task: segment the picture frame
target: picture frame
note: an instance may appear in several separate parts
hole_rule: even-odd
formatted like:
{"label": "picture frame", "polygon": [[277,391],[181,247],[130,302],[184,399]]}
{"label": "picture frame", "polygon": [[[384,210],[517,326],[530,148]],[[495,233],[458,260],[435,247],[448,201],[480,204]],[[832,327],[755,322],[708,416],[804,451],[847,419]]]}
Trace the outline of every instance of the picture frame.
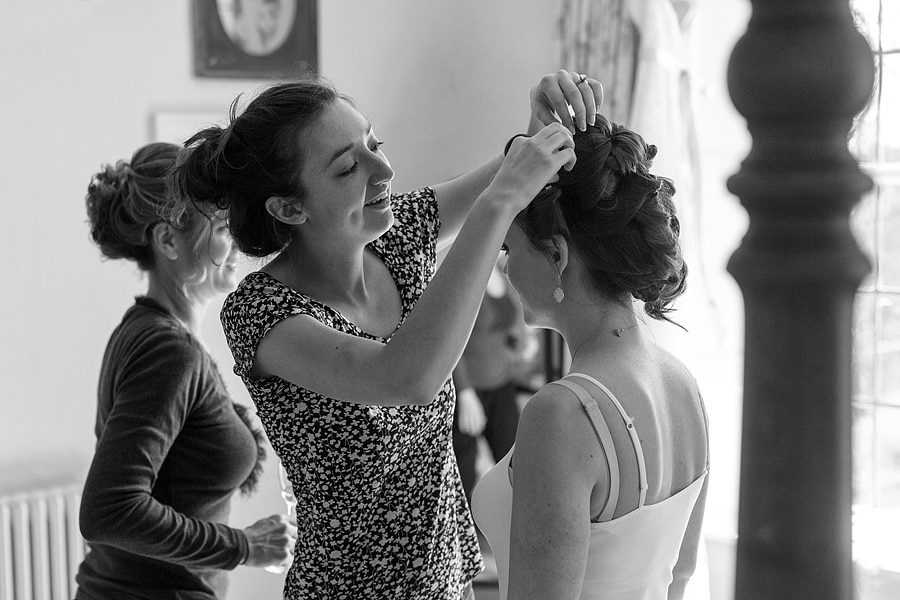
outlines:
{"label": "picture frame", "polygon": [[298,78],[317,69],[318,57],[318,21],[317,0],[193,0],[194,72],[198,77],[265,79],[285,79]]}

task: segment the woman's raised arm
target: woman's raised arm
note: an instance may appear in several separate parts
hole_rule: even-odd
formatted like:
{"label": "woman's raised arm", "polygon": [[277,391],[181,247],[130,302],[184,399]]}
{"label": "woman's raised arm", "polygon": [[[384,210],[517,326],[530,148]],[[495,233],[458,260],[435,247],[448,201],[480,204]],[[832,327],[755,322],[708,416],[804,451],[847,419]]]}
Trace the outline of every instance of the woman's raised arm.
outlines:
{"label": "woman's raised arm", "polygon": [[362,404],[387,405],[425,405],[432,401],[446,381],[461,355],[470,334],[495,260],[512,220],[560,169],[574,164],[573,139],[561,124],[550,124],[533,137],[517,139],[491,183],[479,196],[457,238],[438,271],[404,322],[386,344],[336,331],[306,316],[290,317],[275,325],[260,343],[256,353],[256,365],[264,365],[262,376],[276,376],[326,396]]}

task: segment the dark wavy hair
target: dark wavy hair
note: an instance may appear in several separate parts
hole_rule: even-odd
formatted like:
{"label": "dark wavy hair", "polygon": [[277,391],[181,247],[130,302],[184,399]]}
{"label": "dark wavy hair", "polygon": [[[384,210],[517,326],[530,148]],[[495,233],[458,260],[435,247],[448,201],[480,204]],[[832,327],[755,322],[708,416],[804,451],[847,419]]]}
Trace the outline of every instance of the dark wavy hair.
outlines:
{"label": "dark wavy hair", "polygon": [[574,135],[577,161],[572,171],[560,170],[559,181],[547,187],[514,220],[535,248],[549,253],[547,242],[554,235],[561,234],[585,264],[593,287],[602,296],[618,302],[629,302],[632,297],[643,301],[646,313],[653,318],[668,321],[672,302],[685,291],[687,267],[681,253],[679,238],[680,227],[672,197],[676,191],[671,180],[652,175],[649,171],[657,150],[655,146],[646,144],[640,135],[599,115],[594,126]]}
{"label": "dark wavy hair", "polygon": [[305,155],[298,135],[315,122],[328,106],[339,100],[354,104],[350,98],[337,92],[331,83],[318,76],[311,76],[303,80],[278,84],[268,88],[255,97],[239,115],[237,108],[240,96],[232,102],[228,127],[215,126],[202,130],[184,143],[192,151],[173,171],[172,184],[176,194],[192,199],[201,211],[227,210],[230,231],[239,249],[246,254],[257,257],[265,257],[283,249],[290,241],[291,227],[273,218],[265,208],[266,199],[273,196],[304,198],[305,191],[299,176]]}
{"label": "dark wavy hair", "polygon": [[168,201],[166,175],[175,163],[180,149],[177,145],[165,143],[151,143],[136,150],[129,161],[119,160],[114,165],[106,164],[91,179],[85,199],[91,237],[106,258],[113,259],[123,258],[134,261],[143,271],[153,268],[154,261],[150,240],[150,233],[154,225],[163,220],[162,214]]}

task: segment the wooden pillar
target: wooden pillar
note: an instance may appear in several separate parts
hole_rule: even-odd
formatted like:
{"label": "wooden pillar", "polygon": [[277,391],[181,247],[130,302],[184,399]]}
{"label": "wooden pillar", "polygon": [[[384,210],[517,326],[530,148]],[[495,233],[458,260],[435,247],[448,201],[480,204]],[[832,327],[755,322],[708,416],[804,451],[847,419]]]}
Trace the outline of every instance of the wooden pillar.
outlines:
{"label": "wooden pillar", "polygon": [[749,229],[727,267],[740,286],[745,302],[745,368],[736,600],[850,600],[853,596],[850,532],[851,490],[851,322],[855,291],[870,267],[851,234],[848,212],[872,183],[859,169],[846,145],[853,116],[864,107],[874,81],[873,57],[865,39],[855,30],[847,0],[751,0],[753,10],[747,31],[735,47],[729,64],[728,87],[737,110],[746,118],[753,144],[751,151],[727,184],[749,213]]}

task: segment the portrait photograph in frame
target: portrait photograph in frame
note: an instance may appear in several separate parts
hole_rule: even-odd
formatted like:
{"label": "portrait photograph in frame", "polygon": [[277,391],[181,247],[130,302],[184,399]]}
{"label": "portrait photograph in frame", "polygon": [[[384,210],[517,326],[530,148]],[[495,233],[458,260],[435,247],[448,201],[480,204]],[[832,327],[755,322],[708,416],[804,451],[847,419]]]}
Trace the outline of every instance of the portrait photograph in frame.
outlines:
{"label": "portrait photograph in frame", "polygon": [[295,78],[317,69],[318,53],[317,20],[317,0],[193,0],[194,69],[196,76],[222,78],[279,79]]}

